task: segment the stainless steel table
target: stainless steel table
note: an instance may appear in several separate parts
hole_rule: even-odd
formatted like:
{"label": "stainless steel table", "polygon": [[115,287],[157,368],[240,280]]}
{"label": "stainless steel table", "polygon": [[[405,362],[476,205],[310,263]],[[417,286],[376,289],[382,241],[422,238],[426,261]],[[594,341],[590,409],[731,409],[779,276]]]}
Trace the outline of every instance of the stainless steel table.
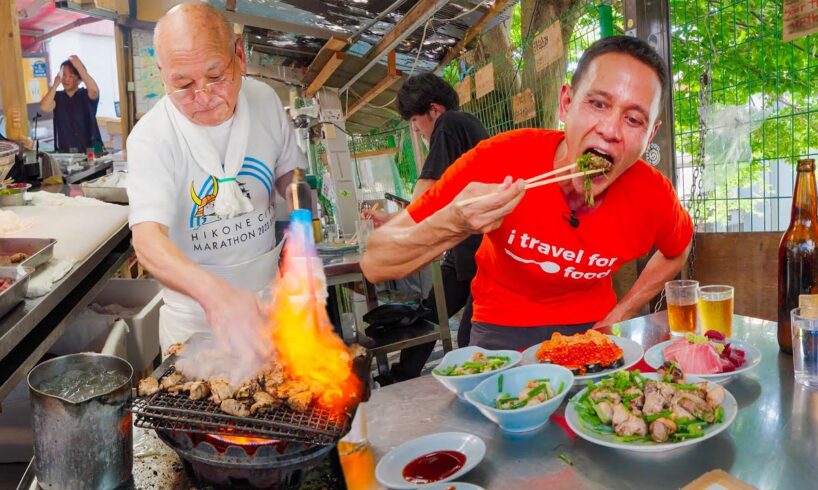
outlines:
{"label": "stainless steel table", "polygon": [[[739,406],[738,416],[730,428],[718,436],[687,448],[651,455],[615,450],[592,444],[576,436],[564,423],[564,405],[543,429],[524,435],[511,435],[502,431],[467,403],[459,400],[430,376],[396,384],[374,391],[367,406],[368,434],[377,460],[394,447],[413,438],[437,432],[460,431],[474,434],[486,441],[487,453],[482,463],[461,479],[491,489],[652,489],[680,488],[707,471],[721,469],[761,489],[797,489],[818,488],[818,393],[794,384],[792,357],[778,352],[775,323],[736,315],[734,322],[734,337],[751,343],[760,349],[763,357],[760,365],[749,373],[734,379],[725,386],[735,397]],[[669,338],[665,311],[625,322],[614,327],[615,332],[639,342],[646,348]],[[562,452],[574,463],[570,466],[557,457]]]}

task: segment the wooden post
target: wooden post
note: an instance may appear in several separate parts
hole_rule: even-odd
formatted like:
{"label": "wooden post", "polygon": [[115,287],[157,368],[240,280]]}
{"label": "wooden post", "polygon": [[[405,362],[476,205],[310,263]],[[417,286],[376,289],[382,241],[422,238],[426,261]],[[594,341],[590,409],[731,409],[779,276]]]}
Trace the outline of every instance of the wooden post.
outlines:
{"label": "wooden post", "polygon": [[2,83],[0,83],[0,91],[6,123],[6,137],[12,141],[28,141],[28,121],[20,36],[16,4],[16,0],[0,0],[0,54],[0,73],[2,73]]}
{"label": "wooden post", "polygon": [[122,149],[126,149],[126,140],[133,125],[130,97],[128,90],[128,82],[132,80],[130,67],[131,53],[130,28],[116,24],[115,29],[115,47],[120,108],[121,143]]}

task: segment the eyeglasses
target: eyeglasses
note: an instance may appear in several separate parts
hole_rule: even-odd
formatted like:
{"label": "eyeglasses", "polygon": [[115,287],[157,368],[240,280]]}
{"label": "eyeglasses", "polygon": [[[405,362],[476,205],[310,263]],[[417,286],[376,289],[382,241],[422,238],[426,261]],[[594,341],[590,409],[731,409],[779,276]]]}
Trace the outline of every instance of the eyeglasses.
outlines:
{"label": "eyeglasses", "polygon": [[[234,82],[234,74],[231,68],[235,59],[234,55],[223,76],[217,80],[207,83],[201,88],[182,88],[169,93],[168,95],[178,103],[185,104],[194,102],[198,93],[205,93],[209,96],[214,90],[221,91]],[[226,74],[229,70],[231,74],[229,80]]]}

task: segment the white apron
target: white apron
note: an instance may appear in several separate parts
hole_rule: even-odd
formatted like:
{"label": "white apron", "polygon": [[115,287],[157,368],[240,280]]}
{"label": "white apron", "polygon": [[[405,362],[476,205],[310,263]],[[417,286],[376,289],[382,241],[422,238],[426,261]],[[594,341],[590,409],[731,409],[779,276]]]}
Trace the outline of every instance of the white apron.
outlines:
{"label": "white apron", "polygon": [[[163,288],[164,305],[160,308],[159,327],[159,338],[163,354],[173,343],[182,343],[195,333],[211,331],[203,309],[193,298],[168,288]],[[275,248],[251,260],[242,263],[226,266],[200,265],[205,269],[224,279],[230,284],[240,288],[253,290],[264,296],[277,279],[278,275],[278,263],[285,240],[282,240]]]}

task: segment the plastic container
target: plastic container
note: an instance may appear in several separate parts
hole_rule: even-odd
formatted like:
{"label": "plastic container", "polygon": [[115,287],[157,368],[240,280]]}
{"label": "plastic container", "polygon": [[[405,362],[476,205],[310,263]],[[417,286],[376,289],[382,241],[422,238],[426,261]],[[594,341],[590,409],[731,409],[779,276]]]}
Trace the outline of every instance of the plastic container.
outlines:
{"label": "plastic container", "polygon": [[131,330],[127,337],[127,355],[126,359],[133,367],[135,372],[139,373],[147,369],[152,371],[154,359],[160,355],[159,332],[159,309],[163,303],[161,291],[162,287],[156,280],[134,279],[124,279],[112,278],[93,302],[102,306],[115,304],[128,308],[142,307],[140,311],[131,317],[123,317]]}

